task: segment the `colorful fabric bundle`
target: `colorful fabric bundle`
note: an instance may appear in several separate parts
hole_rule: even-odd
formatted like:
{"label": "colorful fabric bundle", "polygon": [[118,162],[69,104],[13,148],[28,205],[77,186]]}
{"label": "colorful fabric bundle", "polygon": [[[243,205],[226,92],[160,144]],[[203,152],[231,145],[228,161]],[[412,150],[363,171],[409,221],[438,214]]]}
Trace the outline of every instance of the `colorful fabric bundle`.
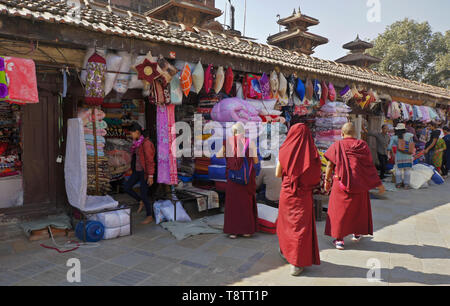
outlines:
{"label": "colorful fabric bundle", "polygon": [[85,90],[85,100],[86,104],[91,105],[99,105],[103,104],[104,100],[105,92],[105,76],[107,69],[106,60],[98,54],[94,53],[88,60],[87,69],[87,76]]}
{"label": "colorful fabric bundle", "polygon": [[340,95],[343,101],[343,102],[347,103],[353,98],[352,91],[348,85],[344,87],[344,89],[340,91]]}
{"label": "colorful fabric bundle", "polygon": [[181,77],[181,88],[185,96],[188,97],[189,93],[191,89],[192,83],[192,79],[191,70],[188,64],[186,63],[182,72]]}
{"label": "colorful fabric bundle", "polygon": [[205,72],[204,83],[205,81],[204,85],[206,94],[209,94],[210,91],[213,86],[214,81],[213,78],[213,66],[214,65],[210,64]]}
{"label": "colorful fabric bundle", "polygon": [[250,99],[254,99],[261,100],[262,98],[262,94],[259,80],[260,78],[259,76],[248,74],[246,77],[244,84],[244,94],[245,98]]}
{"label": "colorful fabric bundle", "polygon": [[182,104],[183,94],[181,87],[180,81],[180,77],[179,75],[175,75],[177,76],[173,77],[170,83],[170,99],[172,104],[178,105]]}
{"label": "colorful fabric bundle", "polygon": [[261,90],[262,98],[263,100],[267,100],[271,98],[270,81],[270,80],[266,73],[265,74],[264,72],[259,81]]}
{"label": "colorful fabric bundle", "polygon": [[274,71],[272,71],[270,75],[270,85],[271,95],[273,99],[278,99],[278,91],[280,86],[278,76],[276,72]]}
{"label": "colorful fabric bundle", "polygon": [[220,66],[217,71],[214,85],[214,90],[217,95],[221,90],[223,86],[225,79],[224,68],[221,66]]}
{"label": "colorful fabric bundle", "polygon": [[0,101],[6,100],[8,97],[8,88],[6,79],[5,64],[5,59],[2,57],[0,57]]}
{"label": "colorful fabric bundle", "polygon": [[[8,97],[7,102],[15,104],[24,104],[37,103],[39,102],[36,73],[35,64],[33,60],[29,59],[10,57],[5,57],[5,70],[9,84],[8,85]],[[4,85],[3,88],[3,95],[5,95],[4,90]]]}
{"label": "colorful fabric bundle", "polygon": [[147,58],[145,58],[143,62],[135,67],[135,68],[138,73],[138,78],[139,80],[143,80],[151,84],[156,79],[160,77],[160,73],[158,70],[158,65],[156,62],[152,62]]}
{"label": "colorful fabric bundle", "polygon": [[196,66],[192,75],[194,89],[197,94],[200,92],[203,87],[205,78],[205,73],[201,61],[199,61],[199,62]]}
{"label": "colorful fabric bundle", "polygon": [[326,105],[325,104],[328,98],[329,93],[328,88],[328,87],[325,81],[322,81],[321,83],[321,87],[322,91],[320,99],[320,106]]}
{"label": "colorful fabric bundle", "polygon": [[329,101],[334,102],[336,99],[336,91],[334,86],[330,81],[328,88],[328,97]]}
{"label": "colorful fabric bundle", "polygon": [[306,89],[304,84],[300,78],[298,78],[297,81],[296,92],[301,101],[303,101],[305,97],[305,95]]}
{"label": "colorful fabric bundle", "polygon": [[229,95],[233,87],[234,79],[234,75],[233,71],[231,67],[228,67],[225,77],[225,92],[228,96]]}
{"label": "colorful fabric bundle", "polygon": [[172,65],[161,55],[160,55],[157,60],[157,70],[160,75],[163,82],[164,87],[165,87],[170,83],[172,79],[178,72],[178,70]]}

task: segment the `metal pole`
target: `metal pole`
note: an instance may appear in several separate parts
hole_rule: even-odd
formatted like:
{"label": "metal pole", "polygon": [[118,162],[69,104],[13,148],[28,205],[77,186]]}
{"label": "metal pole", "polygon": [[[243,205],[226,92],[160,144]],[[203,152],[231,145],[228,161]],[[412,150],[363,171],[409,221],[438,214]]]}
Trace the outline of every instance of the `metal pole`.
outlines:
{"label": "metal pole", "polygon": [[245,0],[244,5],[244,22],[243,35],[245,38],[246,26],[246,12],[247,4],[247,0]]}

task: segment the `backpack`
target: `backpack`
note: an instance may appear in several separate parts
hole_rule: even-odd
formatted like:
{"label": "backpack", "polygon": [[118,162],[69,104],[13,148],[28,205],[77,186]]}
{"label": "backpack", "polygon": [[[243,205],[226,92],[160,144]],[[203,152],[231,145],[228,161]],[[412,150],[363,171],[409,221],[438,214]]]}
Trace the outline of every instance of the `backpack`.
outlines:
{"label": "backpack", "polygon": [[406,140],[400,139],[399,138],[398,145],[398,150],[403,153],[411,155],[415,153],[415,145],[413,141],[409,142],[404,141]]}
{"label": "backpack", "polygon": [[[234,182],[242,185],[246,185],[249,184],[250,178],[250,165],[247,157],[243,157],[244,161],[241,168],[237,170],[229,170],[228,173],[228,179],[229,179]],[[256,173],[256,175],[258,175],[260,171],[261,167],[260,168],[260,163],[254,165]],[[249,141],[247,140],[245,147],[245,151],[246,153],[249,146]]]}

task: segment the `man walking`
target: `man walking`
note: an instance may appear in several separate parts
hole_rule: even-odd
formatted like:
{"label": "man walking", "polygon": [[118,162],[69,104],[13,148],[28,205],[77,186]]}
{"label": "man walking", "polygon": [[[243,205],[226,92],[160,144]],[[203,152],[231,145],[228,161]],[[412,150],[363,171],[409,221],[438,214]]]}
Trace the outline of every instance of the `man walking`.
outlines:
{"label": "man walking", "polygon": [[363,235],[373,235],[373,228],[371,208],[369,191],[378,187],[380,195],[384,193],[385,189],[380,179],[374,166],[370,149],[368,145],[365,141],[356,139],[356,132],[353,123],[346,123],[342,129],[342,135],[343,139],[333,144],[324,155],[328,161],[326,173],[325,191],[332,190],[329,201],[327,222],[324,234],[335,238],[333,243],[337,249],[344,250],[344,237],[353,233],[352,241],[358,242]]}
{"label": "man walking", "polygon": [[376,139],[376,145],[378,158],[380,166],[380,178],[382,181],[385,177],[386,170],[388,159],[388,153],[387,151],[390,140],[390,136],[388,134],[388,127],[387,125],[383,125],[381,130],[382,131],[378,133],[368,132],[366,128],[364,126],[363,128],[364,132],[369,136],[375,137]]}

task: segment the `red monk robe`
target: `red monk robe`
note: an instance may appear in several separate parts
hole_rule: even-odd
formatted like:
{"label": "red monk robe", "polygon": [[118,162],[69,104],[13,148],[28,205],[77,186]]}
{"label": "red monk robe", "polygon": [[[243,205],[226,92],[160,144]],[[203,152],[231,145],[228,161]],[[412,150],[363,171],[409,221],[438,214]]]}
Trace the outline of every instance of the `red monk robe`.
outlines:
{"label": "red monk robe", "polygon": [[320,264],[320,259],[315,221],[312,190],[316,186],[320,183],[321,173],[321,164],[320,157],[316,148],[310,131],[306,125],[302,124],[297,124],[292,126],[285,141],[280,149],[279,158],[282,169],[282,187],[279,204],[279,212],[277,222],[277,232],[281,252],[289,263],[297,267],[304,267]]}
{"label": "red monk robe", "polygon": [[[227,181],[225,199],[224,228],[224,233],[232,235],[247,235],[254,234],[257,230],[257,216],[256,193],[256,172],[254,168],[254,163],[253,158],[249,158],[249,151],[247,148],[246,153],[246,157],[249,163],[250,169],[250,182],[246,185],[242,185],[234,182],[228,179]],[[244,161],[244,157],[237,157],[238,143],[241,142],[240,146],[243,147],[246,141],[245,137],[239,136],[235,136],[227,140],[235,145],[235,157],[227,157],[227,177],[228,175],[228,170],[237,170],[241,168]]]}
{"label": "red monk robe", "polygon": [[351,234],[362,235],[373,235],[373,228],[371,207],[369,190],[379,187],[382,183],[377,173],[369,147],[365,141],[352,138],[346,138],[333,144],[325,154],[326,158],[335,165],[335,172],[328,208],[328,215],[324,234],[341,240],[346,236]]}

